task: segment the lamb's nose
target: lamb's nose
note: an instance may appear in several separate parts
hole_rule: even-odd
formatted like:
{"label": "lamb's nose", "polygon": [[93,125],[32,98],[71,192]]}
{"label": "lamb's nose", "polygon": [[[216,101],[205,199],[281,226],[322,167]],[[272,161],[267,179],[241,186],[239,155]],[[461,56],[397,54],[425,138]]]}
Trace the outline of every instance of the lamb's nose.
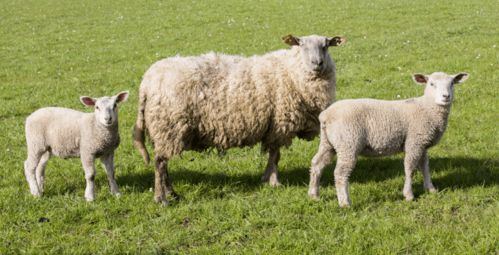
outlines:
{"label": "lamb's nose", "polygon": [[323,64],[323,60],[320,60],[318,63],[319,66],[322,66]]}
{"label": "lamb's nose", "polygon": [[442,95],[445,99],[449,99],[450,97],[450,95],[448,94],[444,94]]}

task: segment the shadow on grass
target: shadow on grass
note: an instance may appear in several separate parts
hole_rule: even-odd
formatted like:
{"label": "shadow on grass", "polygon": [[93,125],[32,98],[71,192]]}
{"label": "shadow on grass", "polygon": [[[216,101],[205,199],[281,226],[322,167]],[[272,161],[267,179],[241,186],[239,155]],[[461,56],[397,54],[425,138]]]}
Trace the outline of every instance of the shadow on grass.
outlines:
{"label": "shadow on grass", "polygon": [[[431,173],[436,173],[432,179],[438,189],[460,189],[478,186],[490,186],[499,184],[498,160],[489,160],[460,157],[456,158],[430,158]],[[263,185],[260,179],[260,174],[251,173],[230,175],[224,172],[205,172],[201,170],[181,168],[171,173],[173,184],[184,183],[195,185],[203,184],[208,187],[215,188],[226,186],[237,191],[248,192],[259,188]],[[395,178],[403,178],[404,173],[402,159],[364,158],[359,158],[357,165],[350,178],[350,183],[380,182]],[[154,173],[151,166],[149,171],[145,170],[141,172],[120,176],[117,181],[121,185],[129,186],[140,191],[148,190],[153,184]],[[296,168],[279,170],[279,180],[286,186],[308,186],[309,178],[308,166]],[[321,186],[333,185],[333,172],[335,160],[324,171],[321,180]]]}

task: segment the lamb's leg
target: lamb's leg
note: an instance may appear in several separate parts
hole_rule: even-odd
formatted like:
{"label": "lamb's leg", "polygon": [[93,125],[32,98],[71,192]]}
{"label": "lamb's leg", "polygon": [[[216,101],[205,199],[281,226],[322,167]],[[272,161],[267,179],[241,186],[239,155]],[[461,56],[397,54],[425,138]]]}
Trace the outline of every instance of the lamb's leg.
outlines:
{"label": "lamb's leg", "polygon": [[332,146],[330,145],[325,136],[321,136],[321,139],[318,151],[313,158],[311,162],[310,176],[310,180],[308,194],[310,198],[319,200],[319,194],[320,180],[324,167],[330,163],[332,158],[333,150]]}
{"label": "lamb's leg", "polygon": [[114,152],[107,155],[101,157],[101,161],[106,171],[109,184],[111,193],[116,196],[120,196],[122,194],[120,194],[118,186],[115,179],[114,156]]}
{"label": "lamb's leg", "polygon": [[437,192],[437,190],[434,186],[432,182],[429,167],[429,159],[426,151],[423,155],[423,156],[420,161],[420,168],[422,172],[424,180],[424,188],[428,190],[428,191],[432,193]]}
{"label": "lamb's leg", "polygon": [[44,190],[44,182],[45,168],[48,161],[50,157],[50,151],[46,151],[41,157],[39,162],[36,168],[36,179],[38,186],[40,194],[42,194]]}
{"label": "lamb's leg", "polygon": [[266,169],[261,179],[264,182],[269,181],[269,183],[272,187],[276,187],[281,185],[278,179],[278,171],[277,173],[278,162],[280,158],[280,149],[278,148],[270,148],[269,153],[268,163],[266,167]]}
{"label": "lamb's leg", "polygon": [[412,174],[414,170],[415,169],[416,169],[419,163],[422,158],[423,154],[424,153],[417,149],[407,149],[406,152],[404,160],[405,180],[403,191],[404,196],[407,201],[411,201],[415,198],[414,197],[412,189]]}
{"label": "lamb's leg", "polygon": [[156,156],[155,159],[156,164],[155,165],[156,169],[155,170],[155,201],[162,204],[166,206],[170,202],[166,199],[166,195],[169,194],[175,199],[179,199],[179,195],[173,190],[172,182],[167,170],[168,160],[162,157]]}
{"label": "lamb's leg", "polygon": [[96,171],[95,170],[94,162],[95,158],[93,156],[89,155],[81,155],[82,166],[83,166],[85,174],[86,184],[85,195],[84,195],[86,200],[90,202],[95,200],[95,183],[94,183]]}
{"label": "lamb's leg", "polygon": [[37,167],[41,157],[42,157],[43,152],[30,152],[30,150],[28,150],[28,155],[27,159],[24,163],[24,168],[25,176],[29,186],[31,194],[36,197],[38,197],[41,195],[35,175],[36,167]]}
{"label": "lamb's leg", "polygon": [[348,180],[351,173],[355,167],[357,158],[356,154],[342,154],[338,153],[336,166],[334,172],[335,184],[339,206],[342,207],[348,207],[351,205],[351,201],[349,197],[349,193],[348,188],[349,185]]}

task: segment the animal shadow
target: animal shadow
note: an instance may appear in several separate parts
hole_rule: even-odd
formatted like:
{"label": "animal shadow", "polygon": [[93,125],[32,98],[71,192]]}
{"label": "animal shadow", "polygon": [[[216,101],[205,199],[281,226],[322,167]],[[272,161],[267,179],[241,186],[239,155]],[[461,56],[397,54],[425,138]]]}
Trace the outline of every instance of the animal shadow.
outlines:
{"label": "animal shadow", "polygon": [[[462,157],[445,157],[443,158],[430,158],[430,167],[433,183],[440,189],[464,189],[476,186],[490,186],[499,184],[498,159],[482,159]],[[202,185],[208,188],[219,189],[226,186],[236,192],[249,192],[260,188],[265,184],[260,181],[261,172],[241,173],[232,174],[224,172],[210,172],[199,169],[188,169],[183,167],[170,172],[174,187],[181,185]],[[404,178],[403,162],[402,158],[359,158],[350,178],[350,183],[357,183],[380,182],[395,178]],[[119,185],[130,186],[133,190],[144,191],[153,187],[154,175],[153,166],[139,172],[131,172],[118,178]],[[284,186],[308,186],[309,178],[309,166],[288,169],[280,168],[279,179]],[[324,169],[321,181],[321,186],[334,185],[333,171],[336,161],[334,161]]]}

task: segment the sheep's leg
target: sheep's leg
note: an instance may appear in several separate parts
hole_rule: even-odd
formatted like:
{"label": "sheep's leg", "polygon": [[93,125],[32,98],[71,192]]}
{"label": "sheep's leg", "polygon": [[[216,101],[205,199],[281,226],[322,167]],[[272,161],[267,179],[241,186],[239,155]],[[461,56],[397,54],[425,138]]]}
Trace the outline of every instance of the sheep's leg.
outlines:
{"label": "sheep's leg", "polygon": [[172,182],[167,169],[168,160],[164,158],[156,156],[155,160],[156,164],[155,175],[155,201],[164,205],[168,205],[169,201],[166,199],[166,195],[169,194],[175,199],[179,199],[179,195],[173,190]]}
{"label": "sheep's leg", "polygon": [[90,202],[95,200],[95,183],[94,183],[96,171],[95,170],[94,162],[95,158],[93,156],[87,155],[81,155],[82,166],[83,166],[85,174],[86,184],[85,195],[84,195],[86,200]]}
{"label": "sheep's leg", "polygon": [[412,189],[412,174],[413,172],[417,167],[422,158],[423,154],[422,152],[419,152],[415,149],[408,149],[410,150],[406,150],[405,158],[404,159],[405,181],[403,190],[403,194],[405,198],[407,201],[411,201],[414,199],[414,195]]}
{"label": "sheep's leg", "polygon": [[101,161],[103,165],[106,170],[108,180],[110,188],[112,194],[116,196],[120,196],[122,194],[120,194],[118,186],[115,179],[114,156],[114,152],[108,155],[104,156],[101,157]]}
{"label": "sheep's leg", "polygon": [[269,181],[269,183],[272,187],[276,187],[281,185],[278,179],[278,171],[277,173],[278,162],[280,158],[280,149],[278,148],[271,148],[269,151],[268,165],[267,163],[266,169],[261,179],[264,182]]}
{"label": "sheep's leg", "polygon": [[424,188],[428,190],[429,192],[433,193],[437,191],[432,182],[429,167],[429,159],[426,151],[423,155],[423,156],[420,161],[420,168],[422,172],[424,180]]}
{"label": "sheep's leg", "polygon": [[310,180],[308,194],[310,198],[319,200],[319,194],[320,180],[324,167],[330,163],[332,158],[333,150],[327,139],[321,136],[321,141],[318,152],[316,153],[311,162],[310,176]]}
{"label": "sheep's leg", "polygon": [[44,184],[45,168],[48,161],[50,157],[50,151],[46,151],[41,157],[39,162],[36,168],[36,179],[38,186],[40,194],[42,194],[44,191]]}
{"label": "sheep's leg", "polygon": [[334,172],[335,184],[339,206],[342,207],[348,207],[351,205],[351,201],[349,197],[349,193],[348,188],[349,185],[348,180],[351,173],[355,167],[357,158],[355,154],[346,155],[342,154],[338,154],[336,166]]}
{"label": "sheep's leg", "polygon": [[38,197],[41,195],[35,175],[36,168],[38,165],[42,156],[43,152],[30,153],[28,149],[28,157],[26,161],[24,163],[24,168],[25,176],[29,186],[31,194],[36,197]]}

